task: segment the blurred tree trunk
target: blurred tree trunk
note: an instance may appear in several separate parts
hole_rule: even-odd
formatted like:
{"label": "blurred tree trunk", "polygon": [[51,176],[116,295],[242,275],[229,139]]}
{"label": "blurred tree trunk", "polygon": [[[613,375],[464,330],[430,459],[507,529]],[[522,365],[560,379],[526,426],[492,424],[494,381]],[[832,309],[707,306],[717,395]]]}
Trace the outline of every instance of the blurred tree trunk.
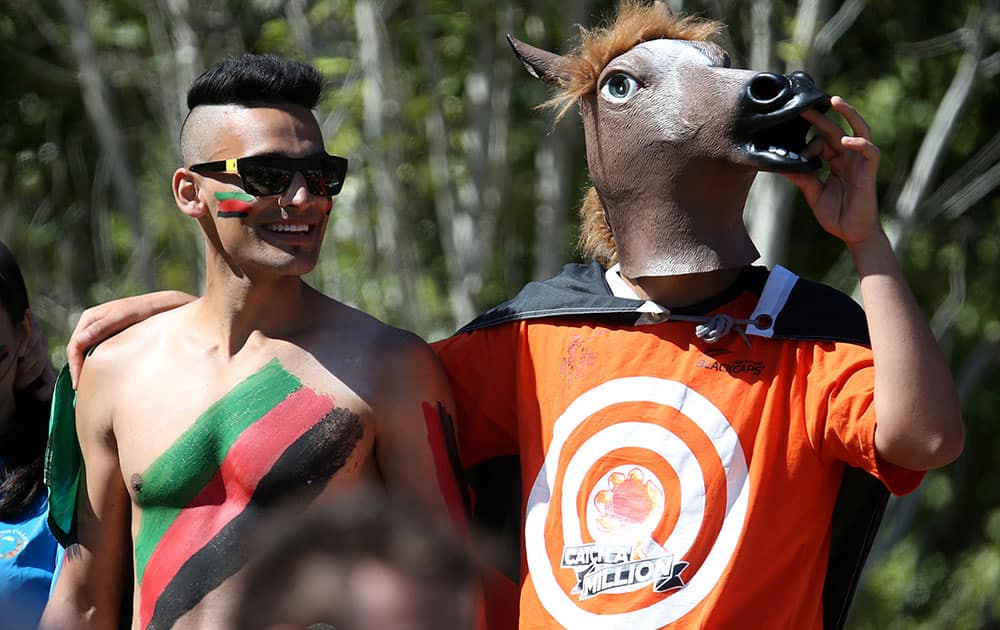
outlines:
{"label": "blurred tree trunk", "polygon": [[496,5],[494,20],[476,20],[474,24],[474,41],[479,43],[475,64],[465,77],[465,97],[466,127],[462,135],[465,163],[469,169],[468,176],[459,181],[458,196],[462,210],[457,218],[460,222],[459,239],[459,286],[452,291],[460,297],[453,307],[458,323],[464,323],[476,314],[475,299],[483,284],[489,252],[499,252],[503,257],[512,252],[504,240],[497,239],[496,227],[503,200],[502,193],[508,174],[508,154],[511,82],[515,64],[510,62],[505,43],[499,34],[511,31],[514,9],[510,4]]}
{"label": "blurred tree trunk", "polygon": [[[447,267],[448,293],[454,326],[461,326],[477,314],[476,298],[482,287],[487,254],[500,246],[496,238],[496,221],[502,206],[502,191],[508,168],[507,152],[512,64],[505,58],[498,63],[496,32],[508,32],[514,8],[504,5],[499,9],[500,29],[494,29],[490,20],[478,20],[474,29],[481,29],[473,40],[480,43],[475,63],[465,78],[465,109],[468,121],[461,135],[463,151],[456,167],[450,157],[448,127],[436,85],[429,86],[430,109],[425,120],[438,229]],[[441,64],[433,50],[431,33],[423,3],[413,2],[413,13],[424,45],[419,47],[420,59],[430,80],[443,76]]]}
{"label": "blurred tree trunk", "polygon": [[372,252],[372,266],[383,280],[382,298],[386,311],[396,315],[401,326],[420,329],[420,318],[424,310],[417,305],[415,285],[416,261],[411,236],[404,231],[403,195],[399,188],[398,170],[402,160],[398,146],[399,131],[396,125],[399,115],[400,91],[395,77],[396,65],[387,43],[384,18],[371,0],[359,0],[354,7],[359,63],[364,78],[363,87],[364,115],[363,125],[366,149],[363,160],[370,165],[369,172],[374,174],[369,183],[375,194],[376,203],[375,216],[376,251]]}
{"label": "blurred tree trunk", "polygon": [[562,120],[555,125],[539,144],[535,157],[537,205],[535,211],[534,266],[532,278],[543,279],[554,275],[565,262],[563,242],[566,235],[570,208],[578,206],[580,200],[572,198],[569,193],[573,164],[569,157],[575,137],[580,132],[574,120]]}
{"label": "blurred tree trunk", "polygon": [[162,110],[165,123],[173,140],[177,162],[180,163],[179,142],[180,130],[188,111],[186,97],[188,89],[200,72],[202,67],[200,52],[201,43],[189,20],[190,6],[188,0],[158,0],[156,9],[151,7],[146,12],[151,43],[156,56],[161,61],[156,66],[155,80],[147,87],[154,95]]}
{"label": "blurred tree trunk", "polygon": [[[427,85],[430,104],[424,121],[429,153],[429,169],[431,177],[437,227],[446,262],[448,294],[453,326],[458,327],[470,319],[475,310],[472,294],[467,289],[464,282],[465,258],[461,252],[472,240],[471,220],[463,211],[461,224],[458,218],[460,214],[452,172],[449,150],[446,118],[437,85]],[[433,48],[433,39],[422,0],[414,0],[413,5],[413,16],[418,25],[419,39],[422,43],[418,48],[419,59],[430,82],[444,76],[441,64]]]}
{"label": "blurred tree trunk", "polygon": [[[145,231],[135,173],[126,150],[126,145],[113,103],[108,97],[105,81],[96,50],[86,23],[86,9],[79,0],[59,0],[70,29],[73,58],[78,68],[84,104],[88,115],[95,128],[101,146],[118,207],[127,218],[132,233],[133,251],[126,273],[137,281],[141,289],[149,290],[153,287],[155,274],[151,264],[151,243]],[[94,207],[94,212],[107,212],[106,208]]]}
{"label": "blurred tree trunk", "polygon": [[[533,279],[543,279],[554,275],[565,262],[563,242],[567,235],[570,209],[578,208],[581,200],[573,195],[574,191],[570,190],[576,163],[572,158],[579,149],[582,135],[577,116],[569,115],[550,128],[538,145],[535,158],[537,206],[535,210],[534,266],[532,275]],[[591,12],[591,2],[566,0],[558,13],[566,19],[568,24],[585,24]]]}
{"label": "blurred tree trunk", "polygon": [[[1000,184],[1000,132],[933,193],[927,192],[937,172],[942,156],[952,137],[956,123],[977,85],[977,76],[992,77],[995,72],[983,58],[986,34],[985,28],[997,11],[997,0],[990,0],[985,6],[973,8],[967,17],[965,26],[957,38],[945,37],[951,44],[961,46],[964,52],[947,91],[938,104],[933,120],[924,137],[901,191],[895,201],[883,205],[892,209],[891,213],[884,213],[883,224],[895,252],[901,256],[909,233],[920,223],[942,212],[955,219]],[[853,297],[860,302],[860,292],[849,255],[845,252],[827,275],[824,281],[839,286],[853,285]],[[940,339],[951,327],[951,320],[945,323],[939,321],[935,332]]]}
{"label": "blurred tree trunk", "polygon": [[[979,8],[973,8],[968,16],[961,43],[964,49],[964,53],[947,91],[939,104],[932,123],[925,136],[903,188],[894,206],[896,220],[889,234],[894,249],[898,251],[912,228],[921,218],[918,211],[932,182],[956,124],[975,86],[984,50],[987,22]],[[997,1],[991,1],[984,7],[986,16],[992,16],[995,12]]]}
{"label": "blurred tree trunk", "polygon": [[292,34],[292,36],[297,48],[301,51],[306,60],[311,60],[314,55],[314,48],[312,39],[310,26],[306,14],[306,4],[305,0],[285,0],[284,4],[285,16]]}
{"label": "blurred tree trunk", "polygon": [[[761,172],[757,174],[745,205],[745,219],[750,234],[761,255],[762,262],[770,268],[783,260],[787,230],[781,223],[787,220],[788,207],[791,201],[791,185],[778,174]],[[759,71],[770,71],[776,68],[772,0],[760,0],[751,6],[751,30],[749,58],[749,68]]]}

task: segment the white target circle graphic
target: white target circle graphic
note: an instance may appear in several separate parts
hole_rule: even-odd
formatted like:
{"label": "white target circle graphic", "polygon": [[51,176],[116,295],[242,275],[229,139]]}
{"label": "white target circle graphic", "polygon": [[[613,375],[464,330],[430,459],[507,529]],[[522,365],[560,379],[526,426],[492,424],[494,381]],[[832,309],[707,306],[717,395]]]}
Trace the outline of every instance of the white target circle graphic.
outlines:
{"label": "white target circle graphic", "polygon": [[[564,474],[563,488],[573,489],[582,487],[586,473],[592,464],[615,447],[640,445],[658,453],[674,466],[680,482],[682,512],[675,529],[661,547],[681,558],[685,556],[697,537],[700,528],[684,526],[690,523],[700,524],[704,518],[705,506],[705,484],[695,455],[681,439],[663,427],[648,423],[622,422],[601,430],[585,442],[572,457]],[[563,536],[564,545],[571,546],[582,545],[580,518],[575,504],[576,491],[562,493]],[[638,583],[618,590],[638,590],[649,585]]]}
{"label": "white target circle graphic", "polygon": [[[553,435],[542,467],[534,481],[528,499],[525,527],[525,544],[529,572],[540,602],[556,621],[567,627],[636,628],[657,627],[677,620],[695,608],[714,587],[731,559],[745,523],[749,485],[746,459],[737,434],[720,410],[703,396],[681,382],[651,377],[630,377],[608,381],[586,392],[571,403],[553,425]],[[545,532],[552,492],[559,476],[558,466],[566,443],[575,430],[589,418],[606,407],[627,402],[648,402],[674,408],[689,418],[711,442],[726,474],[726,503],[725,516],[717,537],[698,572],[686,579],[683,588],[644,608],[618,613],[601,614],[582,609],[558,582],[546,547]],[[705,486],[704,475],[692,451],[676,434],[657,424],[630,420],[607,427],[589,438],[571,457],[562,476],[562,546],[581,544],[580,520],[575,501],[587,470],[607,452],[624,447],[638,447],[654,451],[674,469],[680,482],[681,510],[676,527],[662,547],[680,558],[687,552],[701,528],[705,510]]]}

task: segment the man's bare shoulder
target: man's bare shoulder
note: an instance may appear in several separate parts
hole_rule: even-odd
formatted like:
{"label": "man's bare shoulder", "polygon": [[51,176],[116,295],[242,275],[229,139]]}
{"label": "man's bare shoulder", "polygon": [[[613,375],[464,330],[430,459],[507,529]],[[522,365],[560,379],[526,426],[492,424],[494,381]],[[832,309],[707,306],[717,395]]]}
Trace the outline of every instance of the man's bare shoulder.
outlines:
{"label": "man's bare shoulder", "polygon": [[349,336],[355,346],[362,346],[372,353],[389,354],[404,352],[422,352],[427,345],[425,341],[416,334],[389,324],[364,311],[324,295],[320,295],[309,324],[312,329],[307,336],[320,340],[328,341],[332,338],[341,339],[345,336]]}
{"label": "man's bare shoulder", "polygon": [[[437,371],[439,364],[428,343],[415,333],[394,326],[358,309],[324,296],[323,306],[314,310],[310,323],[311,330],[304,334],[301,347],[309,352],[334,375],[359,384],[375,385],[390,374],[395,380],[407,375],[403,380],[418,380],[423,379],[427,370]],[[370,389],[361,386],[358,391]],[[352,372],[349,376],[344,370]]]}
{"label": "man's bare shoulder", "polygon": [[184,307],[171,311],[167,311],[153,316],[129,327],[117,334],[106,339],[89,350],[87,354],[87,359],[84,363],[84,369],[95,369],[99,367],[108,370],[122,369],[127,371],[128,365],[120,362],[138,356],[149,350],[150,345],[160,339],[170,331],[170,322],[177,319],[179,313]]}
{"label": "man's bare shoulder", "polygon": [[166,337],[180,328],[182,319],[191,305],[186,305],[173,310],[154,315],[121,331],[117,334],[103,341],[89,351],[84,366],[85,370],[108,372],[113,373],[117,371],[127,372],[135,361],[149,355],[151,347],[163,342]]}
{"label": "man's bare shoulder", "polygon": [[83,365],[78,386],[78,399],[84,403],[93,402],[97,408],[109,408],[126,392],[144,389],[141,384],[156,378],[156,371],[162,372],[172,362],[169,358],[171,345],[182,325],[185,311],[190,307],[186,306],[153,316],[128,328],[95,346],[89,353]]}

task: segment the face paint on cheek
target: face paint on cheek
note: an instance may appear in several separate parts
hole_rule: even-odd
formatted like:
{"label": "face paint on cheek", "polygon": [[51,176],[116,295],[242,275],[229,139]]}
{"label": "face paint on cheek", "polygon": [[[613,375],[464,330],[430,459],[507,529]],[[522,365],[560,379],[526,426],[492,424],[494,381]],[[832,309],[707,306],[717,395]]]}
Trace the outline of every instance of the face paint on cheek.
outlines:
{"label": "face paint on cheek", "polygon": [[215,192],[214,194],[219,203],[218,218],[245,218],[249,216],[249,212],[251,208],[251,204],[255,202],[257,198],[242,192]]}

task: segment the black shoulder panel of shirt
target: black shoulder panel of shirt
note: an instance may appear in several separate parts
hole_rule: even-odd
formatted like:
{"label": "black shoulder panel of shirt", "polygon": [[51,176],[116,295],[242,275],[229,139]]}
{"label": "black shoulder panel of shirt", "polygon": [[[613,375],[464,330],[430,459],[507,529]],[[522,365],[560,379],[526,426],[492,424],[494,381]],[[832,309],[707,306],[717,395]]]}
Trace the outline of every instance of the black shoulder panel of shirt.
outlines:
{"label": "black shoulder panel of shirt", "polygon": [[[457,332],[464,333],[518,321],[548,318],[598,319],[620,325],[633,325],[641,315],[642,300],[615,297],[605,279],[605,270],[597,261],[586,264],[574,263],[565,265],[559,274],[546,280],[529,282],[514,298],[486,311]],[[864,345],[870,344],[864,310],[847,295],[826,285],[799,278],[774,322],[773,338],[818,341],[840,341]],[[724,291],[700,303],[671,311],[678,314],[703,314],[714,311],[746,291],[760,297],[770,273],[765,267],[749,266],[743,269],[736,282]]]}

